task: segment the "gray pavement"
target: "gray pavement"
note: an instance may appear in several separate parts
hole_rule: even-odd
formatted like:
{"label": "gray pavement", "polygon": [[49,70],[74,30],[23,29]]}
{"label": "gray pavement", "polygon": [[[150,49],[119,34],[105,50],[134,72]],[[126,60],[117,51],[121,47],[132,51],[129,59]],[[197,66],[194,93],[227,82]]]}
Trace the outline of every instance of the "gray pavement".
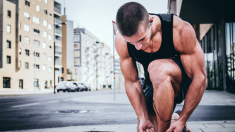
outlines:
{"label": "gray pavement", "polygon": [[[15,131],[14,132],[55,132],[93,132],[91,131],[98,132],[103,132],[107,131],[116,132],[135,132],[137,131],[136,124],[121,124],[117,125],[100,125],[84,126],[80,126],[62,127],[58,128],[42,129],[29,130]],[[194,132],[235,132],[235,121],[226,121],[228,122],[222,121],[216,121],[212,122],[188,122],[187,124],[191,131]]]}
{"label": "gray pavement", "polygon": [[[93,125],[79,126],[63,127],[53,128],[43,129],[23,130],[18,132],[21,132],[23,131],[28,132],[64,132],[64,131],[68,132],[72,132],[97,131],[105,131],[126,132],[135,132],[136,130],[136,124],[119,124],[117,125]],[[195,122],[189,122],[187,123],[188,127],[193,131],[191,132],[235,132],[235,121],[203,121],[197,121]],[[199,105],[225,106],[235,106],[235,94],[231,94],[224,91],[205,91],[204,95]],[[130,103],[126,95],[124,90],[123,89],[118,93],[116,95],[116,100],[114,101],[113,91],[111,90],[101,96],[99,95],[86,96],[82,97],[83,98],[79,97],[69,99],[73,101],[86,102],[109,103],[131,104]],[[35,92],[35,91],[27,92],[29,91],[22,92],[21,90],[20,94],[14,93],[15,92],[11,92],[15,94],[10,94],[10,92],[9,91],[5,92],[0,91],[0,96],[6,95],[11,96],[9,95],[16,95],[31,94],[29,93],[35,94]],[[44,93],[49,93],[53,92],[53,90],[49,91],[49,90],[44,92],[40,91],[36,92],[40,94]]]}

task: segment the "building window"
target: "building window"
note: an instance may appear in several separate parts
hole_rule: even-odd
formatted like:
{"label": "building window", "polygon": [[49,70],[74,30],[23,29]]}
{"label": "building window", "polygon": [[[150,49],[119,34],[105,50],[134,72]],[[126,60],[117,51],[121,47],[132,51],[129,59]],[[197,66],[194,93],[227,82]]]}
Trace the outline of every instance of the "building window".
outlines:
{"label": "building window", "polygon": [[19,79],[19,88],[22,89],[23,89],[23,80],[21,79]]}
{"label": "building window", "polygon": [[9,25],[7,25],[7,33],[11,33],[11,26]]}
{"label": "building window", "polygon": [[76,67],[75,71],[75,75],[78,75],[78,69]]}
{"label": "building window", "polygon": [[19,53],[21,56],[21,48],[19,48]]}
{"label": "building window", "polygon": [[19,42],[21,42],[21,35],[19,35]]}
{"label": "building window", "polygon": [[21,67],[21,61],[19,61],[18,66],[20,69]]}
{"label": "building window", "polygon": [[40,33],[40,30],[36,29],[34,29],[34,33],[37,35],[41,34]]}
{"label": "building window", "polygon": [[25,55],[28,56],[29,56],[30,53],[28,52],[30,51],[25,49]]}
{"label": "building window", "polygon": [[47,37],[47,32],[45,30],[43,33],[43,37]]}
{"label": "building window", "polygon": [[48,34],[48,39],[51,40],[52,39],[50,34],[49,36]]}
{"label": "building window", "polygon": [[29,32],[29,25],[25,24],[24,26],[24,30],[28,32]]}
{"label": "building window", "polygon": [[76,51],[75,53],[74,51],[74,56],[76,57],[80,57],[80,51]]}
{"label": "building window", "polygon": [[80,45],[78,44],[74,44],[74,48],[80,49]]}
{"label": "building window", "polygon": [[40,6],[38,4],[36,7],[36,11],[39,12],[40,10]]}
{"label": "building window", "polygon": [[46,59],[47,56],[46,53],[43,53],[43,59]]}
{"label": "building window", "polygon": [[7,48],[11,48],[11,41],[7,40]]}
{"label": "building window", "polygon": [[51,24],[48,24],[48,29],[52,29],[52,28]]}
{"label": "building window", "polygon": [[47,26],[47,20],[43,20],[43,25],[46,26]]}
{"label": "building window", "polygon": [[40,23],[40,19],[38,17],[34,16],[33,17],[33,21],[34,23],[39,24]]}
{"label": "building window", "polygon": [[62,66],[62,73],[64,73],[64,68]]}
{"label": "building window", "polygon": [[30,14],[28,12],[24,12],[24,16],[26,19],[30,19]]}
{"label": "building window", "polygon": [[48,61],[51,61],[53,59],[50,57],[48,57]]}
{"label": "building window", "polygon": [[29,37],[24,37],[24,42],[27,44],[29,44],[29,40],[30,42]]}
{"label": "building window", "polygon": [[34,56],[36,57],[40,57],[40,53],[36,52],[34,52]]}
{"label": "building window", "polygon": [[38,87],[38,79],[34,79],[34,87]]}
{"label": "building window", "polygon": [[34,45],[35,47],[39,47],[40,46],[40,42],[38,40],[34,40]]}
{"label": "building window", "polygon": [[34,64],[34,69],[39,69],[39,65],[38,64]]}
{"label": "building window", "polygon": [[74,40],[76,41],[80,41],[80,36],[74,36]]}
{"label": "building window", "polygon": [[43,65],[43,71],[46,71],[46,65]]}
{"label": "building window", "polygon": [[48,15],[47,14],[47,9],[44,9],[44,14]]}
{"label": "building window", "polygon": [[47,4],[47,0],[45,0],[46,5]]}
{"label": "building window", "polygon": [[52,70],[52,68],[48,68],[48,72],[51,72]]}
{"label": "building window", "polygon": [[9,9],[7,12],[7,16],[10,17],[11,17],[11,11]]}
{"label": "building window", "polygon": [[7,56],[7,64],[11,64],[11,56]]}
{"label": "building window", "polygon": [[80,65],[80,60],[74,60],[74,64],[76,65]]}
{"label": "building window", "polygon": [[52,17],[52,15],[53,14],[49,13],[49,16]]}
{"label": "building window", "polygon": [[46,48],[46,44],[47,45],[44,41],[42,44],[42,48]]}
{"label": "building window", "polygon": [[44,83],[45,87],[46,89],[47,87],[47,83],[46,79]]}
{"label": "building window", "polygon": [[49,46],[50,51],[52,48],[52,46]]}
{"label": "building window", "polygon": [[29,7],[30,7],[30,0],[25,0],[25,5]]}
{"label": "building window", "polygon": [[3,77],[3,88],[10,88],[10,77]]}
{"label": "building window", "polygon": [[29,69],[29,63],[27,62],[25,62],[25,69]]}

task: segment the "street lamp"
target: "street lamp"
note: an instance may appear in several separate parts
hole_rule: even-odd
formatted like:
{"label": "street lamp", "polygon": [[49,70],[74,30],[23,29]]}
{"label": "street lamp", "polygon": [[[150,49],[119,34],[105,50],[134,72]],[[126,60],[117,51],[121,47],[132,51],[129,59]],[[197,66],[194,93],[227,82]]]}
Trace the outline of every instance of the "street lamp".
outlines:
{"label": "street lamp", "polygon": [[[56,90],[55,81],[55,42],[54,43],[54,94],[56,94],[55,88]],[[56,30],[56,26],[57,26],[61,24],[62,25],[66,25],[66,22],[62,22],[62,23],[55,24],[54,30],[54,34]],[[55,37],[54,40],[55,41]]]}

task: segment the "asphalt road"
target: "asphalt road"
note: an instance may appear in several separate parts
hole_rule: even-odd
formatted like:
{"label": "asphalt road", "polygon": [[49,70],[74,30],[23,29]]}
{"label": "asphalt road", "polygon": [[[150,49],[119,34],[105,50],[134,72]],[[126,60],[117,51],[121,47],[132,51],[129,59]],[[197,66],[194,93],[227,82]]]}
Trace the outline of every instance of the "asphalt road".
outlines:
{"label": "asphalt road", "polygon": [[[28,95],[20,96],[6,97],[0,98],[0,131],[19,130],[23,130],[44,128],[65,127],[69,126],[90,125],[132,124],[137,122],[137,118],[133,109],[130,104],[104,103],[81,102],[70,100],[71,98],[88,96],[100,94],[101,97],[104,92],[108,92],[103,90],[104,91],[98,91],[67,93],[52,94],[36,95]],[[235,106],[198,106],[188,121],[208,121],[231,120],[235,120]],[[176,107],[176,109],[181,109],[182,105]]]}

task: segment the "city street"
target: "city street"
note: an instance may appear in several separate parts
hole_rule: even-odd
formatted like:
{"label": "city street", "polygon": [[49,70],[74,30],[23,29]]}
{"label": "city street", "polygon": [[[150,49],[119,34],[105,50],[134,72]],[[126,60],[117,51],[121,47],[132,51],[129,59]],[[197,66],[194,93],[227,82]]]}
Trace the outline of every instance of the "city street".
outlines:
{"label": "city street", "polygon": [[[111,101],[113,100],[112,90],[103,90],[99,91],[79,92],[65,93],[61,92],[57,94],[29,95],[25,95],[10,97],[5,96],[0,98],[0,131],[15,130],[21,130],[62,127],[73,126],[96,125],[104,125],[127,124],[133,124],[137,123],[137,118],[134,111],[127,98],[124,92],[118,93],[116,97],[116,102]],[[235,106],[225,106],[203,105],[199,105],[189,120],[189,122],[196,121],[216,121],[231,120],[235,120],[234,110],[235,112]],[[101,97],[105,99],[106,97],[108,101],[99,101]],[[183,105],[180,105],[175,108],[177,109],[181,109]]]}

